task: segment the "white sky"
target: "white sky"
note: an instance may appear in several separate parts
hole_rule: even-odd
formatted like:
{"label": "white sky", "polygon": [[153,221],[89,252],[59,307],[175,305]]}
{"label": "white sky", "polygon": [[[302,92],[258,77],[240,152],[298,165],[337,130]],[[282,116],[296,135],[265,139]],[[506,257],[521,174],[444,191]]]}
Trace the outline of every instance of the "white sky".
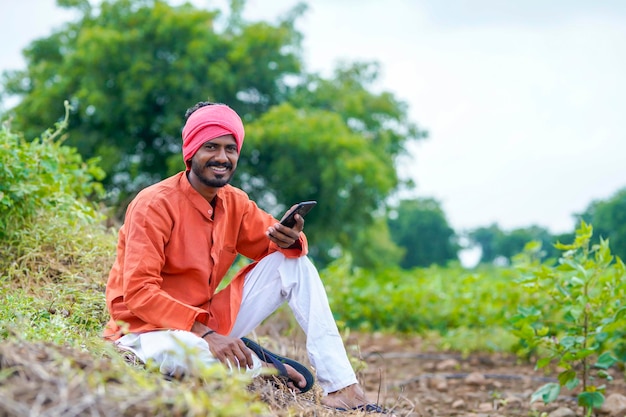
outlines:
{"label": "white sky", "polygon": [[[497,222],[504,230],[535,224],[549,228],[553,233],[571,231],[575,225],[571,215],[583,211],[593,199],[607,199],[626,185],[626,135],[623,127],[626,116],[626,2],[621,0],[446,0],[310,0],[308,13],[298,22],[304,34],[305,57],[309,70],[328,72],[338,61],[375,60],[382,64],[381,87],[409,104],[411,118],[429,133],[429,138],[413,147],[411,158],[402,166],[403,175],[416,179],[419,195],[438,199],[456,232]],[[21,50],[36,38],[45,36],[72,16],[55,6],[54,0],[0,0],[0,70],[23,68]],[[297,0],[247,0],[246,18],[271,20],[296,4]],[[193,3],[213,9],[226,1],[197,1]]]}

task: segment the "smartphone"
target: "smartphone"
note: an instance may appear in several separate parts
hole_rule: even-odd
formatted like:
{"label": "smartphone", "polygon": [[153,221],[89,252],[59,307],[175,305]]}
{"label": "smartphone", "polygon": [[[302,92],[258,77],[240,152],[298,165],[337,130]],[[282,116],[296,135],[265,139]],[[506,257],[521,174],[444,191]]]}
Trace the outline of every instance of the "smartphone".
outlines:
{"label": "smartphone", "polygon": [[289,211],[281,222],[281,224],[290,228],[294,226],[296,222],[294,216],[296,213],[303,217],[318,203],[315,201],[305,201],[297,204],[297,205],[294,209]]}

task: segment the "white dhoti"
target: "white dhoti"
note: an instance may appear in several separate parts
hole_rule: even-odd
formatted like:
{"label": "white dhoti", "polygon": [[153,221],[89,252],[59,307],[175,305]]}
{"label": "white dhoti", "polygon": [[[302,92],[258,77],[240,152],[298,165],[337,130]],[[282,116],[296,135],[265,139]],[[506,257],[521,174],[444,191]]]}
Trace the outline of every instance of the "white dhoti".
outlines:
{"label": "white dhoti", "polygon": [[[326,393],[333,392],[357,382],[356,376],[353,370],[331,311],[323,284],[316,269],[307,257],[287,258],[280,252],[274,252],[261,260],[245,277],[241,307],[230,335],[237,338],[248,335],[264,320],[277,310],[286,301],[297,321],[304,331],[307,338],[306,347],[309,359],[316,372],[318,383]],[[125,335],[116,342],[120,348],[132,351],[143,362],[153,361],[164,374],[175,376],[193,372],[195,366],[209,366],[219,362],[210,351],[208,343],[191,332],[178,330],[165,330]],[[252,369],[245,370],[255,376],[260,373],[261,361],[253,354],[255,364]]]}

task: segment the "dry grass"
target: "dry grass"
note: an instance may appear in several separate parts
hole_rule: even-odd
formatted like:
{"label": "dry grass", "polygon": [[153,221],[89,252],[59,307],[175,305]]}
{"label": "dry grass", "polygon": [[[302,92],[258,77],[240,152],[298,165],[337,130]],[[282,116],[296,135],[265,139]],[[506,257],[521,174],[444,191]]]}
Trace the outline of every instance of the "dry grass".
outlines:
{"label": "dry grass", "polygon": [[[187,379],[180,381],[167,381],[156,374],[148,371],[131,355],[115,351],[115,357],[107,355],[97,358],[87,352],[50,343],[30,343],[17,340],[12,342],[5,341],[0,348],[0,416],[106,416],[200,416],[213,415],[204,400],[233,394],[231,389],[237,389],[234,383],[228,390],[223,389],[224,380],[220,374],[212,381],[202,381]],[[223,398],[218,415],[242,416],[247,415],[322,417],[341,415],[365,415],[359,412],[347,413],[328,409],[320,404],[322,392],[317,385],[307,393],[297,394],[287,388],[278,377],[270,376],[254,379],[240,394],[231,399],[239,402],[239,406],[233,407],[228,398]]]}

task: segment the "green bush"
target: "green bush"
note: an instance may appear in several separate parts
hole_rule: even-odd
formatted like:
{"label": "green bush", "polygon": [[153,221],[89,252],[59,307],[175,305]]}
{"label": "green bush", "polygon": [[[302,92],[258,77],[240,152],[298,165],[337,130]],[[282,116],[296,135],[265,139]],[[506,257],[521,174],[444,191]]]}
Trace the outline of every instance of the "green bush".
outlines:
{"label": "green bush", "polygon": [[54,280],[77,271],[88,272],[80,267],[95,265],[94,260],[107,259],[110,255],[113,234],[105,229],[103,223],[104,217],[97,204],[97,199],[104,194],[100,181],[104,173],[97,165],[97,160],[84,161],[75,149],[63,145],[62,131],[68,124],[69,106],[66,102],[66,116],[54,128],[43,133],[40,138],[28,141],[18,134],[11,131],[8,123],[4,123],[0,132],[0,268],[3,280]]}
{"label": "green bush", "polygon": [[3,123],[0,133],[0,205],[2,212],[0,219],[0,236],[4,239],[13,237],[39,214],[63,211],[65,219],[72,223],[82,220],[99,218],[96,207],[89,201],[89,197],[102,195],[103,189],[99,182],[105,174],[97,165],[97,160],[83,161],[75,148],[63,146],[62,130],[67,128],[69,109],[67,102],[65,118],[57,124],[55,130],[51,129],[43,133],[41,137],[29,142],[19,135],[10,131],[9,123]]}

